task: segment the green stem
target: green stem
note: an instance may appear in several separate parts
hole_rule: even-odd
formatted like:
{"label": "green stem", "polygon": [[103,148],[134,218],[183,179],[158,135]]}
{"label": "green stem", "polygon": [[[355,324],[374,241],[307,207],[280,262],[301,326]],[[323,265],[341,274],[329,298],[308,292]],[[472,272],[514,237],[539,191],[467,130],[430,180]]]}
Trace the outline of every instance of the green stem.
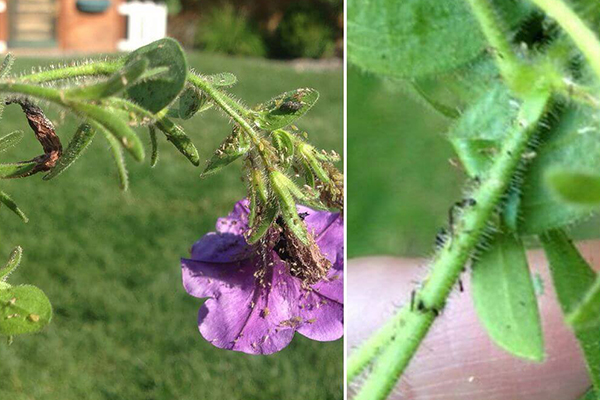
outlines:
{"label": "green stem", "polygon": [[188,81],[206,94],[227,114],[237,123],[241,126],[250,138],[267,168],[272,168],[269,157],[266,152],[259,136],[250,124],[243,116],[248,113],[244,109],[241,116],[238,110],[239,106],[236,102],[236,105],[231,104],[233,101],[216,89],[209,83],[196,74],[189,72],[188,75]]}
{"label": "green stem", "polygon": [[492,46],[494,56],[499,69],[507,85],[516,92],[520,92],[516,88],[518,87],[517,80],[522,70],[523,65],[517,56],[507,38],[507,31],[503,25],[501,20],[498,19],[489,0],[467,0],[469,3],[474,14],[477,19],[484,34],[488,42]]}
{"label": "green stem", "polygon": [[75,78],[85,76],[109,75],[120,69],[123,65],[124,62],[121,58],[116,60],[108,61],[94,62],[78,66],[74,66],[47,70],[18,77],[17,80],[32,83],[39,83],[48,82],[65,79]]}
{"label": "green stem", "polygon": [[567,33],[572,38],[576,45],[584,55],[597,76],[600,80],[600,43],[596,35],[585,23],[566,3],[561,0],[530,0],[534,3],[549,16],[558,22],[558,23]]}
{"label": "green stem", "polygon": [[454,233],[437,255],[434,261],[431,272],[424,282],[421,290],[416,294],[414,304],[405,307],[348,359],[348,382],[356,377],[374,357],[381,353],[380,357],[375,361],[374,368],[355,400],[378,400],[385,399],[412,358],[428,331],[437,314],[442,310],[451,291],[480,238],[501,197],[508,187],[524,151],[539,120],[543,114],[550,97],[549,92],[531,94],[524,102],[520,113],[509,136],[486,178],[471,197],[474,201],[473,206],[468,206],[453,227]]}

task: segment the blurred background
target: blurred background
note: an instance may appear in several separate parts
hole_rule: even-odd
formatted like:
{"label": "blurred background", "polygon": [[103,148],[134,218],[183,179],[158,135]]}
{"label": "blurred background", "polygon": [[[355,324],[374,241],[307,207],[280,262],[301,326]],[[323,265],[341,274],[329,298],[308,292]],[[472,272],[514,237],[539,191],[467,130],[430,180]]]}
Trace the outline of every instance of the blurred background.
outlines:
{"label": "blurred background", "polygon": [[129,51],[167,35],[177,39],[186,48],[234,55],[282,59],[300,58],[340,60],[343,48],[343,0],[169,0],[165,2],[113,0],[0,0],[0,51],[26,51],[38,54],[48,53]]}
{"label": "blurred background", "polygon": [[[192,166],[169,142],[160,139],[160,159],[155,169],[128,158],[131,186],[127,193],[120,192],[116,172],[106,143],[98,136],[80,160],[56,180],[42,181],[42,173],[26,179],[1,181],[1,189],[9,193],[31,219],[26,225],[6,209],[0,209],[0,256],[5,258],[16,244],[24,247],[24,259],[18,271],[10,277],[13,284],[30,283],[42,288],[54,304],[54,321],[40,334],[17,337],[12,345],[0,343],[0,400],[143,399],[337,400],[342,398],[343,342],[314,342],[297,335],[289,347],[272,356],[253,356],[216,349],[203,339],[197,329],[197,312],[203,301],[187,295],[182,286],[179,258],[187,256],[192,243],[213,229],[217,218],[230,212],[235,202],[246,195],[240,176],[239,161],[214,176],[200,181],[200,169]],[[178,12],[165,17],[168,32],[193,31],[188,53],[189,66],[202,73],[233,72],[239,79],[231,91],[249,105],[263,102],[280,93],[300,87],[313,87],[321,93],[320,101],[298,124],[316,146],[342,153],[343,111],[343,74],[340,61],[332,65],[309,60],[301,63],[257,57],[317,57],[336,54],[338,22],[329,2],[316,3],[298,13],[301,28],[294,27],[283,37],[304,39],[304,13],[324,13],[320,28],[327,30],[326,51],[290,53],[277,52],[272,41],[283,21],[296,18],[287,10],[294,2],[251,2],[222,5],[209,1],[180,3]],[[80,50],[87,53],[116,51],[121,40],[106,27],[84,35],[88,21],[66,35],[71,41],[63,42],[60,35],[42,45],[42,35],[35,37],[33,27],[15,42],[8,38],[5,45],[18,54],[13,73],[30,71],[40,66],[81,61],[77,56],[55,54]],[[220,112],[210,110],[182,124],[198,148],[202,159],[207,159],[232,128]],[[42,152],[18,106],[7,106],[1,125],[1,136],[19,128],[27,133],[22,144],[1,156],[1,163],[31,159]],[[238,24],[242,20],[263,46],[263,54],[226,50],[209,36],[219,28],[223,40]],[[55,124],[64,147],[69,142],[79,122],[47,104],[41,104]],[[107,12],[83,12],[70,0],[65,0],[81,18],[108,18],[119,2],[111,1]],[[44,2],[48,0],[11,0],[3,17],[12,16],[10,6]],[[96,48],[106,37],[113,37],[113,49]],[[269,32],[268,22],[276,14],[282,17]],[[218,26],[208,34],[201,33],[201,28],[213,23]],[[233,19],[232,25],[220,26],[220,18]],[[149,144],[147,132],[140,129],[140,137]],[[77,50],[67,47],[78,39]]]}
{"label": "blurred background", "polygon": [[[453,121],[442,116],[413,95],[405,92],[398,83],[368,74],[351,65],[348,69],[348,137],[347,141],[348,197],[348,258],[371,255],[422,256],[428,257],[433,254],[435,237],[441,227],[447,225],[448,209],[462,197],[464,173],[452,164],[455,154],[445,134]],[[600,218],[596,217],[571,228],[572,237],[581,239],[585,238],[600,237]],[[530,246],[538,246],[534,239],[526,243]]]}

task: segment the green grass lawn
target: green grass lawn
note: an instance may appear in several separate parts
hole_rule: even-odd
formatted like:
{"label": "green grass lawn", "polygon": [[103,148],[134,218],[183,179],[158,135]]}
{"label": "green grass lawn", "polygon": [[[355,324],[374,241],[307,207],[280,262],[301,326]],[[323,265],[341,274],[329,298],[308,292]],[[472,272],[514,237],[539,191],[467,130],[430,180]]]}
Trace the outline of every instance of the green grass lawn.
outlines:
{"label": "green grass lawn", "polygon": [[[199,180],[200,168],[195,168],[166,141],[161,139],[159,164],[152,170],[146,162],[139,164],[129,158],[131,185],[128,193],[120,193],[114,166],[105,143],[99,136],[80,160],[61,176],[48,182],[41,180],[41,174],[27,179],[2,182],[2,189],[11,194],[31,219],[26,225],[5,209],[0,209],[0,253],[5,259],[16,244],[24,247],[24,259],[19,271],[11,276],[12,284],[31,283],[43,289],[52,301],[55,313],[52,323],[41,334],[17,337],[12,346],[0,342],[0,400],[42,399],[125,399],[232,399],[292,399],[313,400],[342,398],[342,341],[327,343],[313,342],[297,335],[289,347],[273,356],[253,356],[216,349],[202,339],[197,329],[197,313],[202,301],[188,296],[182,287],[179,258],[188,255],[191,244],[214,227],[216,218],[229,212],[235,202],[245,195],[238,162],[207,180]],[[283,63],[192,53],[189,64],[202,73],[234,72],[240,82],[231,90],[248,104],[264,101],[283,91],[310,85],[321,93],[320,101],[298,125],[308,130],[315,145],[342,153],[343,95],[342,70],[300,73]],[[227,119],[213,110],[183,123],[205,160],[231,130]],[[3,162],[29,159],[42,153],[19,108],[12,105],[6,109],[0,134],[23,128],[27,136],[18,149],[2,154]],[[77,122],[55,110],[51,113],[64,146],[76,130]],[[22,59],[16,61],[15,70],[29,70],[36,62]],[[144,141],[148,142],[146,132],[141,131]]]}
{"label": "green grass lawn", "polygon": [[[397,83],[377,78],[350,67],[348,75],[348,137],[347,141],[348,177],[348,257],[382,254],[404,256],[427,256],[432,254],[435,236],[439,228],[447,224],[448,208],[461,197],[464,174],[448,161],[455,156],[451,144],[443,137],[451,122],[402,91]],[[572,233],[575,238],[600,237],[600,218],[596,217],[573,228]]]}

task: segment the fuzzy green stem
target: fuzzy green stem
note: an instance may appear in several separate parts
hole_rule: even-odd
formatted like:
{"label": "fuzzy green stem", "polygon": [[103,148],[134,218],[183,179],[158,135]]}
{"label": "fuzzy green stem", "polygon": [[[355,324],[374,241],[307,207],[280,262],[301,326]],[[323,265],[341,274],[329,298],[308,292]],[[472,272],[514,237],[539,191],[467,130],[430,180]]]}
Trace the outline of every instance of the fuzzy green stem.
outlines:
{"label": "fuzzy green stem", "polygon": [[348,382],[357,376],[371,360],[380,353],[379,359],[375,360],[374,368],[355,400],[381,400],[386,398],[409,363],[428,331],[437,314],[442,310],[451,291],[480,238],[501,197],[507,188],[539,120],[545,111],[550,95],[545,92],[532,94],[524,101],[523,106],[510,135],[506,140],[500,153],[484,181],[471,197],[474,205],[467,207],[453,228],[454,236],[450,238],[437,255],[434,261],[431,272],[424,282],[421,290],[416,294],[414,304],[405,307],[348,359]]}
{"label": "fuzzy green stem", "polygon": [[48,82],[65,79],[75,78],[85,76],[110,75],[118,70],[123,66],[124,60],[122,59],[116,59],[118,60],[94,62],[82,65],[47,70],[18,77],[17,80],[32,83],[39,83]]}
{"label": "fuzzy green stem", "polygon": [[[210,84],[199,76],[189,71],[188,76],[188,81],[206,94],[227,114],[237,123],[241,126],[248,135],[253,143],[257,151],[261,157],[266,167],[270,169],[272,168],[270,160],[264,149],[264,147],[259,136],[250,124],[238,111],[239,105],[232,105],[231,99],[221,93]],[[246,114],[245,109],[242,114]]]}
{"label": "fuzzy green stem", "polygon": [[596,35],[585,23],[566,3],[561,0],[530,0],[535,4],[549,16],[555,20],[567,33],[572,38],[576,45],[586,58],[597,76],[600,80],[600,43]]}
{"label": "fuzzy green stem", "polygon": [[514,90],[518,85],[516,81],[521,72],[523,65],[517,56],[508,40],[507,29],[503,26],[503,22],[498,18],[489,0],[466,0],[468,1],[475,16],[478,21],[482,31],[493,50],[494,57],[502,76],[509,87]]}

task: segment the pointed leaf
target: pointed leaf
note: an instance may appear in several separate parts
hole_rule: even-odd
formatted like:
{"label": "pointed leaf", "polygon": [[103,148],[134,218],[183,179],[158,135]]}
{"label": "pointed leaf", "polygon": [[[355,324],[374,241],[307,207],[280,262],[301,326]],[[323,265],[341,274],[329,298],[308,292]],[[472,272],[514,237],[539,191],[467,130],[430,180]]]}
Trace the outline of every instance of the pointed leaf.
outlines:
{"label": "pointed leaf", "polygon": [[87,124],[81,124],[71,140],[67,148],[59,159],[54,168],[42,178],[45,180],[49,180],[59,175],[72,165],[83,153],[87,147],[91,144],[96,132]]}
{"label": "pointed leaf", "polygon": [[478,256],[472,267],[472,285],[475,306],[479,319],[494,342],[507,351],[519,357],[539,362],[544,359],[544,347],[541,323],[536,296],[523,245],[519,239],[511,234],[497,234],[488,245],[489,247]]}
{"label": "pointed leaf", "polygon": [[587,327],[600,326],[600,276],[597,276],[594,284],[591,288],[585,295],[582,301],[567,317],[567,321],[576,328],[583,328]]}
{"label": "pointed leaf", "polygon": [[38,162],[32,161],[28,162],[17,163],[9,164],[0,164],[0,179],[5,179],[16,178],[21,177],[26,175],[34,169]]}
{"label": "pointed leaf", "polygon": [[8,134],[1,138],[0,139],[0,152],[3,152],[19,143],[22,139],[24,135],[23,131],[21,131],[17,130]]}
{"label": "pointed leaf", "polygon": [[0,79],[3,79],[7,77],[10,72],[15,59],[13,55],[11,53],[7,53],[1,65],[0,66]]}
{"label": "pointed leaf", "polygon": [[143,57],[147,58],[149,62],[148,68],[168,67],[164,73],[145,79],[129,88],[127,91],[129,97],[142,107],[153,113],[157,113],[175,100],[184,87],[187,76],[187,63],[184,51],[176,41],[170,38],[164,38],[156,41],[140,48],[128,55],[126,59],[126,63],[132,63]]}
{"label": "pointed leaf", "polygon": [[156,127],[164,133],[169,141],[194,165],[198,166],[200,162],[199,155],[197,150],[191,139],[187,136],[182,127],[174,123],[168,118],[165,117],[156,122]]}
{"label": "pointed leaf", "polygon": [[105,131],[110,132],[130,153],[138,162],[144,160],[144,148],[140,139],[137,135],[126,122],[119,118],[115,118],[114,114],[107,110],[93,104],[79,102],[74,104],[73,108],[83,113],[103,127]]}
{"label": "pointed leaf", "polygon": [[11,253],[8,261],[6,265],[0,271],[0,281],[4,282],[8,279],[9,275],[17,269],[21,261],[22,255],[22,248],[18,245]]}
{"label": "pointed leaf", "polygon": [[[552,230],[540,236],[549,265],[558,299],[564,314],[567,315],[574,311],[581,302],[584,296],[593,286],[597,276],[564,232],[557,230]],[[574,327],[574,331],[584,355],[587,364],[590,377],[596,388],[600,389],[600,348],[597,343],[600,336],[600,324],[589,327]]]}
{"label": "pointed leaf", "polygon": [[46,295],[37,287],[28,285],[12,287],[4,290],[0,290],[0,334],[5,335],[13,335],[38,332],[50,322],[52,317],[52,307]]}
{"label": "pointed leaf", "polygon": [[120,187],[122,191],[127,191],[129,184],[128,173],[122,149],[117,139],[107,130],[101,125],[92,121],[90,121],[91,128],[99,131],[103,134],[107,141],[109,145],[112,157],[116,164]]}
{"label": "pointed leaf", "polygon": [[215,152],[209,161],[207,166],[201,175],[202,178],[215,173],[239,158],[247,154],[251,147],[250,142],[243,131],[238,128],[235,128],[233,133],[226,138]]}
{"label": "pointed leaf", "polygon": [[257,107],[257,111],[259,117],[256,122],[261,129],[273,131],[272,130],[283,128],[291,124],[310,110],[319,98],[319,94],[316,90],[308,88],[304,88],[286,92],[274,98],[268,102]]}
{"label": "pointed leaf", "polygon": [[26,223],[28,222],[28,218],[27,217],[21,210],[8,194],[2,191],[0,191],[0,203],[5,205]]}
{"label": "pointed leaf", "polygon": [[153,167],[155,166],[158,160],[159,153],[155,127],[153,126],[149,126],[149,134],[151,145],[152,150],[151,155],[150,166]]}
{"label": "pointed leaf", "polygon": [[237,82],[237,78],[234,74],[230,73],[218,73],[218,74],[203,76],[203,79],[209,83],[214,86],[225,87],[233,86]]}
{"label": "pointed leaf", "polygon": [[177,116],[182,119],[188,119],[195,115],[196,113],[204,111],[212,107],[213,103],[209,102],[208,98],[205,94],[194,87],[190,86],[183,91],[179,98],[179,100]]}
{"label": "pointed leaf", "polygon": [[146,70],[149,64],[148,59],[143,58],[132,61],[124,66],[121,70],[112,75],[108,80],[95,84],[84,87],[77,87],[66,90],[64,96],[69,99],[82,100],[97,100],[115,95],[129,87],[138,80]]}

